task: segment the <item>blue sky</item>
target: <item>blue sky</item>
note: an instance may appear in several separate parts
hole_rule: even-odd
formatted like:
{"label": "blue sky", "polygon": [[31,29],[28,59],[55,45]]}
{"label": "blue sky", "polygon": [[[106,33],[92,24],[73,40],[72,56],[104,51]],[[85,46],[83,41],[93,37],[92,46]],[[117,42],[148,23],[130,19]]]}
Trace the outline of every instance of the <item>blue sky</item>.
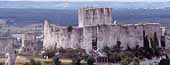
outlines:
{"label": "blue sky", "polygon": [[170,0],[0,0],[1,1],[113,1],[126,2],[141,2],[139,1],[148,2],[165,2],[170,1]]}

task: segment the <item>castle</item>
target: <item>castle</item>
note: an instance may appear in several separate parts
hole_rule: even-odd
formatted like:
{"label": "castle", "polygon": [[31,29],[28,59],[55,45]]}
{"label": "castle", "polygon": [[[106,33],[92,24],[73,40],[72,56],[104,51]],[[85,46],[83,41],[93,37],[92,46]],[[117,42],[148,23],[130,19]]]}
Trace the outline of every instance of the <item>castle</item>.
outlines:
{"label": "castle", "polygon": [[119,41],[122,43],[121,46],[126,49],[128,44],[130,47],[135,47],[136,45],[143,46],[143,33],[144,31],[146,36],[147,35],[149,39],[154,37],[154,32],[155,34],[156,32],[159,43],[159,47],[161,45],[160,42],[161,36],[164,35],[165,31],[162,31],[163,29],[159,23],[154,23],[136,24],[113,24],[112,16],[112,8],[80,8],[78,12],[78,26],[60,26],[49,24],[47,20],[45,20],[44,27],[44,40],[43,47],[46,49],[54,49],[62,47],[63,48],[82,48],[87,50],[88,51],[92,50],[93,49],[101,49],[105,46],[109,46],[110,47],[114,45],[116,45],[117,41]]}

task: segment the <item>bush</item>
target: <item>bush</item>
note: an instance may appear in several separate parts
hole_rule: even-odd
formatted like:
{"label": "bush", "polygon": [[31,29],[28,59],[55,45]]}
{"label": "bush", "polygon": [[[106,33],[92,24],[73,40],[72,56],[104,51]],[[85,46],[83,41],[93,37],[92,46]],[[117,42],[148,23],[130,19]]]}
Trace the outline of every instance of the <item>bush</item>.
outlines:
{"label": "bush", "polygon": [[130,64],[131,61],[132,63],[132,58],[127,56],[123,56],[125,57],[121,60],[121,65],[126,65]]}
{"label": "bush", "polygon": [[73,29],[71,25],[70,24],[67,28],[68,32],[72,32]]}
{"label": "bush", "polygon": [[30,59],[30,61],[29,65],[36,65],[36,63],[34,59]]}
{"label": "bush", "polygon": [[94,65],[95,61],[95,59],[94,58],[89,56],[87,60],[87,65]]}
{"label": "bush", "polygon": [[56,51],[51,50],[47,50],[46,52],[42,54],[42,57],[47,56],[49,57],[47,58],[51,58],[55,55]]}
{"label": "bush", "polygon": [[54,64],[57,65],[61,65],[61,62],[59,61],[59,57],[55,56],[53,59]]}
{"label": "bush", "polygon": [[56,49],[54,50],[50,49],[45,51],[46,52],[42,54],[42,57],[47,56],[49,57],[47,58],[51,58],[55,56],[55,53],[59,52],[62,56],[64,54],[66,50],[61,47],[61,48]]}
{"label": "bush", "polygon": [[161,36],[161,45],[164,49],[166,45],[165,41],[166,43],[165,38],[165,36]]}
{"label": "bush", "polygon": [[159,65],[170,65],[170,59],[162,59],[161,61],[160,59]]}
{"label": "bush", "polygon": [[35,61],[34,59],[30,59],[30,61],[29,65],[41,65],[41,62],[39,61]]}

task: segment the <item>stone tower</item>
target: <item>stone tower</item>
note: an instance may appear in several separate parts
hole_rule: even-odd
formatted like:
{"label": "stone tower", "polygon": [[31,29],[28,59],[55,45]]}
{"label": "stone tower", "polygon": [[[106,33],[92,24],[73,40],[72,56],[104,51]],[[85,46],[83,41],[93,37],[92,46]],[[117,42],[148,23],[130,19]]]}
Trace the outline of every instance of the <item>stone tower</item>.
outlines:
{"label": "stone tower", "polygon": [[48,46],[48,40],[49,42],[48,37],[50,34],[48,21],[46,19],[44,22],[44,37],[43,46],[45,49],[47,44]]}
{"label": "stone tower", "polygon": [[108,25],[112,24],[112,8],[92,8],[86,7],[88,8],[80,8],[78,14],[78,21],[79,27],[89,26],[104,25]]}

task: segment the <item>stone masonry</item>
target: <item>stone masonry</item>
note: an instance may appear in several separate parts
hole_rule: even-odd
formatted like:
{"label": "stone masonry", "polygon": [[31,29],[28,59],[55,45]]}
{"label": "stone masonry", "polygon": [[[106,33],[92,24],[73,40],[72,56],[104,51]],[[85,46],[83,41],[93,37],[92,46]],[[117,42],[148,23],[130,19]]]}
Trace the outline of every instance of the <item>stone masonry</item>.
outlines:
{"label": "stone masonry", "polygon": [[[69,28],[69,26],[58,26],[51,24],[49,24],[47,20],[45,20],[44,25],[44,40],[43,47],[46,49],[54,49],[62,47],[65,48],[82,48],[87,50],[88,51],[92,50],[93,49],[101,49],[105,46],[111,46],[115,45],[117,41],[120,41],[122,43],[122,47],[125,48],[126,48],[128,44],[131,47],[135,47],[136,45],[143,46],[143,31],[145,31],[149,38],[153,38],[155,32],[156,34],[157,32],[157,36],[160,43],[160,40],[162,33],[161,25],[158,23],[153,23],[135,24],[112,24],[112,9],[110,8],[81,8],[78,13],[79,18],[78,23],[79,21],[79,25],[78,26],[74,26],[71,28]],[[71,29],[71,32],[70,30]]]}
{"label": "stone masonry", "polygon": [[36,37],[36,34],[33,32],[27,32],[23,34],[22,39],[22,45],[19,51],[20,54],[29,55],[36,55],[37,54],[39,50],[38,41]]}

